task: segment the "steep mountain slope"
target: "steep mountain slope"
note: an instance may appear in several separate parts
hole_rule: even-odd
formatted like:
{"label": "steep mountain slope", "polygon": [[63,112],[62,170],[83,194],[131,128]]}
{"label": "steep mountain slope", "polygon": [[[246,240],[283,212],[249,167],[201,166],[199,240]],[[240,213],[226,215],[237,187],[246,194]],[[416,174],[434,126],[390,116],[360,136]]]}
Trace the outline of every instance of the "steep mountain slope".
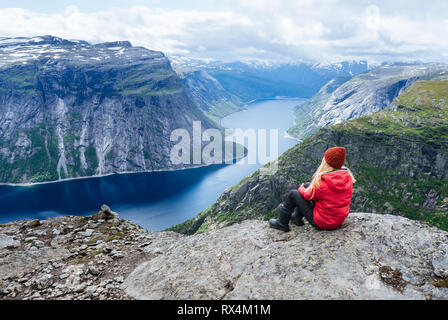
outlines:
{"label": "steep mountain slope", "polygon": [[217,202],[201,213],[197,217],[170,229],[176,231],[186,233],[200,232],[256,217],[273,217],[273,211],[289,189],[297,188],[300,184],[309,180],[319,164],[326,149],[335,146],[345,146],[347,150],[347,164],[358,180],[355,186],[351,210],[357,211],[395,214],[426,221],[448,231],[448,81],[417,81],[394,101],[393,109],[384,110],[343,123],[324,127],[315,134],[281,155],[278,160],[278,171],[273,175],[262,175],[259,170],[222,194]]}
{"label": "steep mountain slope", "polygon": [[217,120],[230,114],[244,109],[245,104],[237,97],[227,92],[216,79],[212,77],[206,72],[202,70],[190,70],[179,73],[188,94],[192,101],[193,101],[208,115],[212,117],[212,119]]}
{"label": "steep mountain slope", "polygon": [[326,83],[330,80],[336,77],[350,77],[368,71],[368,66],[365,61],[355,62],[346,62],[331,64],[289,63],[265,63],[250,61],[223,62],[217,61],[199,61],[182,58],[172,57],[176,64],[203,70],[218,80],[225,90],[241,99],[242,101],[247,102],[257,99],[271,98],[276,96],[299,97],[303,97],[307,98],[312,96]]}
{"label": "steep mountain slope", "polygon": [[315,110],[321,110],[329,100],[333,92],[343,84],[351,79],[351,77],[338,77],[331,80],[322,87],[319,92],[310,99],[299,106],[296,107],[294,111],[295,117],[295,121],[294,126],[290,128],[287,132],[294,137],[304,137],[308,136],[316,131],[317,126],[311,124],[315,121],[314,116]]}
{"label": "steep mountain slope", "polygon": [[448,79],[448,66],[443,64],[419,64],[415,65],[396,64],[392,65],[385,65],[377,67],[367,73],[361,74],[348,81],[331,81],[315,96],[307,103],[297,107],[295,111],[296,116],[295,125],[287,132],[296,138],[303,139],[314,133],[320,128],[329,124],[335,124],[387,108],[392,103],[393,99],[417,80],[439,80]]}
{"label": "steep mountain slope", "polygon": [[172,69],[169,61],[163,53],[133,46],[128,42],[116,42],[93,45],[83,41],[70,41],[50,36],[31,38],[0,38],[0,182],[22,183],[27,182],[50,181],[73,177],[100,175],[118,172],[184,168],[184,165],[175,165],[170,162],[169,152],[174,143],[169,140],[173,129],[184,128],[191,133],[193,120],[201,121],[203,129],[218,126],[194,104],[188,96],[181,80]]}

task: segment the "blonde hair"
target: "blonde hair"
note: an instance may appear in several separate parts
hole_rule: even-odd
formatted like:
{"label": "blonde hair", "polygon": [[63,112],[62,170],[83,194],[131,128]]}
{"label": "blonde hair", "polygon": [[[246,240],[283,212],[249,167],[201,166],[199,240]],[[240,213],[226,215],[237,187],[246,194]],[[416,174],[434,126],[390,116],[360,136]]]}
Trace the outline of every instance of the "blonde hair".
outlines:
{"label": "blonde hair", "polygon": [[[322,180],[322,176],[327,173],[337,170],[331,166],[326,162],[325,157],[323,157],[321,163],[314,174],[311,183],[306,190],[306,191],[310,192],[309,191],[313,190],[312,198],[314,196],[315,189],[320,187],[320,181]],[[352,179],[353,183],[357,182],[352,173],[347,167],[344,166],[340,169],[346,169],[349,173]]]}

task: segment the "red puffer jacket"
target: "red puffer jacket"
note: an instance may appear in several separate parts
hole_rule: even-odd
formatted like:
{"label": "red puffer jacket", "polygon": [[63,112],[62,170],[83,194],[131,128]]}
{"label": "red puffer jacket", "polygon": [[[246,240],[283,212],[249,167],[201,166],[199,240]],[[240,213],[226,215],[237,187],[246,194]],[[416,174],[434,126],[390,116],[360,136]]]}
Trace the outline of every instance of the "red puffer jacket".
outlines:
{"label": "red puffer jacket", "polygon": [[313,214],[316,225],[323,229],[334,229],[341,225],[349,214],[350,207],[353,190],[353,182],[349,171],[345,169],[341,169],[322,175],[322,179],[320,183],[320,187],[315,190],[314,195],[312,190],[307,192],[305,187],[302,184],[298,190],[301,193],[305,200],[313,200],[315,203]]}

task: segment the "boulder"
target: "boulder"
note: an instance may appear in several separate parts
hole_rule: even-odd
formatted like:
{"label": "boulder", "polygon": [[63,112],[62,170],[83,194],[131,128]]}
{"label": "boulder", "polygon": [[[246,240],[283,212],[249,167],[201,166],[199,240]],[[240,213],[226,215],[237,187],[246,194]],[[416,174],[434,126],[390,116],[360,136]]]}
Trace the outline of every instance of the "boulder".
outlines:
{"label": "boulder", "polygon": [[446,249],[444,245],[448,240],[448,232],[398,216],[361,213],[352,213],[338,230],[330,231],[319,231],[307,224],[303,227],[293,226],[291,232],[285,233],[268,227],[267,222],[258,220],[250,220],[224,228],[181,238],[170,249],[139,265],[127,278],[122,285],[127,294],[137,299],[448,299],[448,288],[440,286],[440,276],[446,276]]}
{"label": "boulder", "polygon": [[112,220],[116,222],[119,220],[119,217],[118,213],[112,211],[109,206],[108,206],[104,204],[101,206],[101,210],[97,213],[93,215],[93,218],[96,220]]}

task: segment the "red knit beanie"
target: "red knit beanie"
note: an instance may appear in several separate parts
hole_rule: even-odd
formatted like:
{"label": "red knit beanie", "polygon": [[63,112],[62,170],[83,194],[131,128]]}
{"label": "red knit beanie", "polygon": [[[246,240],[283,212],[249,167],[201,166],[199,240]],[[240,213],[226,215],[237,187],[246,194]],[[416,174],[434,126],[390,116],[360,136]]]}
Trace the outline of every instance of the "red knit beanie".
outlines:
{"label": "red knit beanie", "polygon": [[346,149],[343,147],[335,147],[328,149],[325,153],[324,158],[325,156],[325,161],[332,167],[335,169],[339,169],[344,165],[346,154]]}

